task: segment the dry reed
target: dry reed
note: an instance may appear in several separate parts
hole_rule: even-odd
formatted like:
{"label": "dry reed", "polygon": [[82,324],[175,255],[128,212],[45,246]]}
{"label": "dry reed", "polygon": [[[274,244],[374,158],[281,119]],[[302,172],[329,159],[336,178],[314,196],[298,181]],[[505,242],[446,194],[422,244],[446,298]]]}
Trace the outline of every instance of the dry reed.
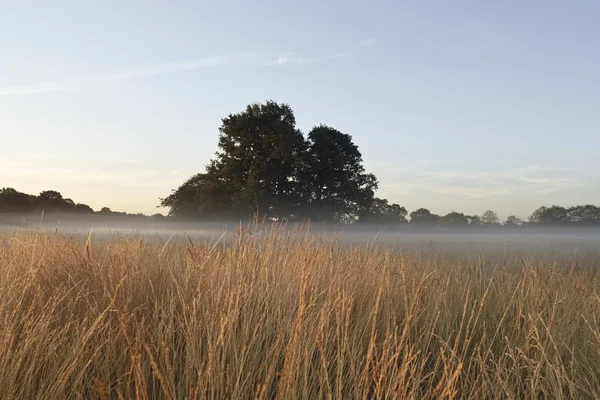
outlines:
{"label": "dry reed", "polygon": [[514,256],[496,259],[418,253],[372,245],[350,246],[275,226],[248,238],[222,239],[210,242],[160,243],[150,238],[81,239],[54,233],[32,232],[0,235],[0,399],[57,399],[80,398],[123,399],[269,399],[322,398],[326,399],[461,398],[483,399],[600,398],[600,284],[596,267],[571,260],[551,262]]}

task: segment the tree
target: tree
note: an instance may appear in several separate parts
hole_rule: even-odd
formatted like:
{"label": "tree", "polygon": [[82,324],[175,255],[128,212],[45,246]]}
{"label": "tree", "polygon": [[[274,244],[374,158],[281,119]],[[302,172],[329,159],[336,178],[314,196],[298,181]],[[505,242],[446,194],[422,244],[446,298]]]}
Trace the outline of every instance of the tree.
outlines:
{"label": "tree", "polygon": [[35,197],[18,191],[13,188],[9,188],[5,187],[5,188],[0,189],[0,212],[20,212],[31,211]]}
{"label": "tree", "polygon": [[467,220],[469,225],[477,226],[482,224],[481,219],[479,216],[475,215],[471,216],[465,216],[465,217]]}
{"label": "tree", "polygon": [[600,207],[589,205],[571,207],[567,211],[569,221],[574,223],[587,224],[595,224],[600,223]]}
{"label": "tree", "polygon": [[499,223],[499,219],[496,212],[492,210],[487,210],[482,214],[481,219],[482,223],[485,224],[497,224]]}
{"label": "tree", "polygon": [[36,201],[36,205],[38,209],[43,210],[47,212],[58,211],[63,211],[69,208],[70,205],[75,205],[66,202],[61,193],[53,190],[45,190],[40,193],[37,197]]}
{"label": "tree", "polygon": [[533,212],[529,219],[531,223],[540,224],[552,224],[569,223],[569,217],[567,209],[563,207],[557,206],[548,207],[542,206]]}
{"label": "tree", "polygon": [[424,208],[419,209],[414,211],[410,213],[410,224],[431,225],[436,224],[440,219],[440,215],[432,214],[429,210]]}
{"label": "tree", "polygon": [[464,214],[454,211],[444,216],[441,220],[444,224],[457,225],[466,225],[468,224],[468,220]]}
{"label": "tree", "polygon": [[77,203],[74,208],[75,211],[83,213],[93,213],[94,211],[89,205],[80,203]]}
{"label": "tree", "polygon": [[295,117],[289,105],[269,101],[263,104],[250,104],[242,113],[232,114],[222,120],[216,157],[206,166],[205,172],[194,175],[168,196],[160,200],[161,206],[170,208],[169,215],[180,217],[246,217],[258,212],[274,218],[290,218],[304,215],[326,220],[354,221],[371,210],[378,181],[374,175],[366,173],[362,163],[362,156],[350,136],[325,125],[318,126],[311,130],[307,141],[295,125]]}
{"label": "tree", "polygon": [[171,208],[170,215],[181,216],[208,216],[225,212],[238,216],[250,216],[258,210],[274,216],[284,216],[292,212],[299,203],[298,196],[298,184],[302,159],[306,152],[306,143],[302,134],[295,126],[295,117],[291,108],[287,105],[269,101],[263,104],[252,104],[247,106],[245,111],[237,114],[231,114],[222,120],[216,157],[206,168],[206,172],[193,176],[170,196],[161,200],[161,205]]}
{"label": "tree", "polygon": [[212,166],[212,171],[222,176],[230,188],[235,189],[231,194],[231,205],[245,214],[250,215],[258,210],[277,216],[285,213],[297,203],[296,185],[298,180],[301,159],[305,151],[306,143],[302,134],[295,126],[296,122],[292,109],[286,104],[280,104],[268,100],[265,104],[248,105],[245,112],[230,115],[222,121],[219,140],[220,151],[217,155],[217,160]]}
{"label": "tree", "polygon": [[510,216],[506,218],[508,219],[504,222],[504,225],[509,226],[518,226],[523,225],[523,221],[519,218],[513,215]]}
{"label": "tree", "polygon": [[98,212],[101,213],[105,214],[109,214],[113,213],[111,209],[107,207],[102,207],[100,211]]}
{"label": "tree", "polygon": [[[201,197],[201,191],[207,183],[207,174],[197,174],[191,177],[178,188],[174,190],[172,194],[165,198],[161,199],[160,206],[170,208],[169,215],[171,216],[190,217],[195,217],[200,215],[200,210],[202,207],[202,203],[206,202],[210,197],[210,193],[205,193],[205,195]],[[215,207],[211,210],[214,211]]]}
{"label": "tree", "polygon": [[359,222],[364,223],[382,223],[395,225],[408,222],[406,221],[407,212],[405,208],[397,204],[389,204],[388,200],[375,198],[367,211],[362,213],[359,217]]}
{"label": "tree", "polygon": [[387,210],[388,205],[380,202],[374,205],[374,192],[377,188],[378,183],[376,177],[372,174],[367,174],[362,164],[362,156],[351,136],[325,125],[321,125],[312,129],[308,135],[308,156],[304,158],[305,162],[300,181],[303,191],[308,194],[310,206],[314,217],[321,219],[341,220],[348,216],[355,216],[363,212],[368,212],[370,208],[380,206]]}

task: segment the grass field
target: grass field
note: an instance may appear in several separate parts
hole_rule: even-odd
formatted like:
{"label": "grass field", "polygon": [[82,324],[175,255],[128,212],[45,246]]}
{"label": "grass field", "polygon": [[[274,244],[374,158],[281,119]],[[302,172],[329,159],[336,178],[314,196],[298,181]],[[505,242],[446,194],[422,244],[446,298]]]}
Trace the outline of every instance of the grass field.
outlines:
{"label": "grass field", "polygon": [[217,238],[211,242],[159,244],[149,238],[115,237],[100,241],[55,233],[18,232],[0,235],[0,399],[147,399],[304,398],[345,399],[398,398],[425,399],[464,398],[481,399],[600,398],[600,279],[594,260],[523,258],[515,254],[486,259],[485,254],[458,255],[428,254],[372,245],[350,246],[273,227],[267,232],[256,232],[249,238]]}

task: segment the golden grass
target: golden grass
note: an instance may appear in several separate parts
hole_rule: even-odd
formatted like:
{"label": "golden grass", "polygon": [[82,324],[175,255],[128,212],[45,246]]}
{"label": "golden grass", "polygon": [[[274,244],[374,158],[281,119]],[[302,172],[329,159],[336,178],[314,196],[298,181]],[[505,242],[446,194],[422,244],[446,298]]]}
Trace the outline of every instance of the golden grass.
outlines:
{"label": "golden grass", "polygon": [[374,246],[350,247],[315,237],[274,229],[234,243],[170,243],[163,245],[146,238],[79,239],[54,233],[27,233],[0,236],[0,399],[124,399],[247,398],[276,399],[468,398],[477,399],[600,398],[600,282],[596,268],[571,261],[549,262],[515,257],[498,260],[414,253]]}

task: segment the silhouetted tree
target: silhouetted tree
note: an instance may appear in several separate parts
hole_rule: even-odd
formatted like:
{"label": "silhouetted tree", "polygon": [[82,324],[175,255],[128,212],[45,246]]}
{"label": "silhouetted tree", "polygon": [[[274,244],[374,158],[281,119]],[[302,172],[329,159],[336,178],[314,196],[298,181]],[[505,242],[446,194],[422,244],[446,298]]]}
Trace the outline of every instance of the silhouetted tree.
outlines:
{"label": "silhouetted tree", "polygon": [[170,195],[165,198],[161,199],[160,206],[170,208],[169,215],[173,216],[188,217],[194,217],[199,216],[200,213],[201,203],[207,199],[204,197],[200,199],[199,192],[206,183],[206,174],[196,174],[190,178],[185,182]]}
{"label": "silhouetted tree", "polygon": [[231,200],[232,206],[245,214],[250,215],[258,209],[273,215],[285,214],[297,201],[298,194],[296,188],[300,165],[299,161],[306,148],[306,143],[302,134],[295,126],[296,122],[292,109],[287,105],[269,101],[264,104],[253,104],[248,106],[244,112],[230,115],[222,121],[219,140],[219,149],[216,161],[209,170],[209,174],[218,173],[232,189]]}
{"label": "silhouetted tree", "polygon": [[567,210],[568,218],[570,222],[582,224],[600,224],[600,207],[592,205],[586,205],[582,206],[578,206],[572,207]]}
{"label": "silhouetted tree", "polygon": [[0,191],[0,212],[18,212],[31,211],[35,197],[18,191],[13,188],[2,188]]}
{"label": "silhouetted tree", "polygon": [[534,212],[529,219],[531,223],[542,224],[561,224],[569,222],[569,217],[567,209],[563,207],[557,206],[547,207],[543,206],[534,211]]}
{"label": "silhouetted tree", "polygon": [[170,215],[183,216],[206,216],[226,212],[247,217],[258,210],[276,216],[286,216],[300,203],[298,185],[302,159],[306,152],[306,143],[300,131],[295,128],[295,117],[291,108],[287,105],[269,101],[264,104],[253,104],[248,106],[244,112],[230,115],[222,120],[216,157],[206,168],[206,172],[193,176],[168,197],[160,201],[162,206],[170,207]]}
{"label": "silhouetted tree", "polygon": [[465,217],[467,220],[469,225],[476,226],[481,225],[482,222],[480,217],[476,215],[472,215],[474,216],[465,216]]}
{"label": "silhouetted tree", "polygon": [[264,104],[250,104],[244,112],[230,115],[222,120],[216,157],[206,167],[206,171],[190,178],[169,196],[160,200],[160,205],[170,209],[169,215],[181,217],[186,216],[205,217],[216,216],[249,216],[256,212],[279,218],[303,215],[328,220],[353,221],[370,210],[377,187],[377,181],[374,175],[366,173],[362,164],[362,157],[351,137],[323,124],[310,131],[307,141],[295,125],[295,117],[289,105],[269,101]]}
{"label": "silhouetted tree", "polygon": [[453,212],[450,213],[441,218],[441,222],[445,224],[458,225],[466,225],[468,224],[468,220],[464,214],[453,211]]}
{"label": "silhouetted tree", "polygon": [[523,221],[519,218],[513,215],[510,216],[506,218],[508,219],[504,222],[504,225],[509,226],[518,226],[523,225]]}
{"label": "silhouetted tree", "polygon": [[428,209],[422,208],[414,211],[410,213],[410,224],[429,225],[433,225],[437,223],[440,219],[440,215],[432,214]]}
{"label": "silhouetted tree", "polygon": [[359,222],[363,223],[381,223],[393,225],[407,222],[406,218],[407,212],[405,208],[397,204],[389,204],[388,200],[376,198],[372,202],[370,208],[359,215]]}
{"label": "silhouetted tree", "polygon": [[341,220],[348,216],[355,216],[361,213],[368,212],[373,207],[380,207],[385,209],[384,213],[388,213],[390,206],[381,202],[374,205],[374,192],[378,185],[376,177],[372,174],[367,174],[362,164],[362,156],[351,136],[323,124],[312,129],[308,135],[308,153],[303,159],[305,167],[302,172],[299,189],[305,193],[308,191],[309,204],[314,216],[319,219],[334,220]]}
{"label": "silhouetted tree", "polygon": [[61,193],[53,190],[45,190],[40,193],[37,197],[36,201],[36,205],[37,209],[42,210],[46,212],[61,211],[67,210],[71,206],[75,206],[71,199],[70,203],[66,202]]}
{"label": "silhouetted tree", "polygon": [[94,211],[89,205],[80,203],[77,203],[75,206],[75,211],[83,213],[93,213]]}
{"label": "silhouetted tree", "polygon": [[487,210],[482,214],[481,219],[482,223],[485,224],[497,224],[499,223],[499,219],[496,212],[492,210]]}

